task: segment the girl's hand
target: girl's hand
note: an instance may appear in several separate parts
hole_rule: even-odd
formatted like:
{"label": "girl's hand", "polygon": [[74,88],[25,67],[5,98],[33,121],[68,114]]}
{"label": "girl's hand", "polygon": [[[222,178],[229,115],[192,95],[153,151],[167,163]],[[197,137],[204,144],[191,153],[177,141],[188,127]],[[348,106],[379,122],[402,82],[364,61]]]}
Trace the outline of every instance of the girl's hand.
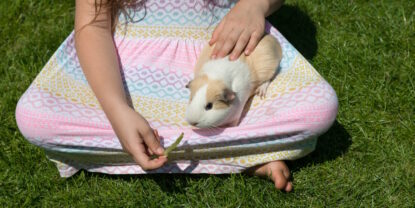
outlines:
{"label": "girl's hand", "polygon": [[266,0],[240,0],[221,21],[215,29],[209,42],[210,45],[216,44],[213,50],[211,58],[213,59],[218,58],[223,58],[230,53],[229,60],[236,60],[244,50],[245,55],[249,55],[253,51],[264,34],[265,24],[265,15],[267,14],[269,7],[269,2]]}
{"label": "girl's hand", "polygon": [[[167,161],[167,157],[163,156],[164,150],[159,141],[158,135],[155,135],[155,131],[151,128],[146,120],[138,113],[131,108],[127,106],[117,112],[113,112],[111,122],[114,129],[124,149],[133,156],[134,160],[140,165],[143,170],[155,169],[160,167]],[[155,159],[150,159],[150,155],[154,154],[158,155],[159,157]]]}

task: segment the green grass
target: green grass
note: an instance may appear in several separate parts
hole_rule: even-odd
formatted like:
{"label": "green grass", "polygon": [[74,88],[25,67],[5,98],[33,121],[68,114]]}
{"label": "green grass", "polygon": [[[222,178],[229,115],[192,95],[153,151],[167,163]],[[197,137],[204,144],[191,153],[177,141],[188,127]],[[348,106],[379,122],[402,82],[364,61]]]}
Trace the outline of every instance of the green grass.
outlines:
{"label": "green grass", "polygon": [[270,18],[277,27],[332,85],[338,94],[340,106],[337,122],[319,141],[316,151],[307,157],[289,163],[294,179],[295,191],[287,194],[275,190],[272,183],[258,178],[241,175],[213,176],[159,175],[133,176],[111,176],[82,172],[68,179],[60,178],[53,164],[47,160],[43,151],[31,145],[22,137],[17,128],[14,115],[16,102],[58,46],[70,32],[73,26],[74,2],[69,0],[65,1],[2,0],[0,6],[0,106],[0,205],[17,207],[24,206],[42,206],[46,207],[95,205],[124,207],[129,206],[154,207],[158,206],[237,207],[330,206],[358,207],[415,207],[415,33],[415,1],[309,1],[305,0],[291,1],[276,14]]}

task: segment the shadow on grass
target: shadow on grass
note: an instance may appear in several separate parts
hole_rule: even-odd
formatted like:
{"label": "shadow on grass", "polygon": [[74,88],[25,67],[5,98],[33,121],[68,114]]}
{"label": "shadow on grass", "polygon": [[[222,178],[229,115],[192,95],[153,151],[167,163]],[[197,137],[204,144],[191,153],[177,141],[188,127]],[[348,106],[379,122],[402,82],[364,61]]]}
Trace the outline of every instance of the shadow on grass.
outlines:
{"label": "shadow on grass", "polygon": [[310,60],[316,55],[318,47],[316,37],[316,28],[314,23],[309,17],[306,13],[296,6],[284,5],[275,13],[267,18],[268,21],[282,33],[287,40],[307,59]]}
{"label": "shadow on grass", "polygon": [[315,151],[305,157],[299,159],[294,161],[288,161],[287,164],[291,171],[297,171],[304,167],[319,164],[324,162],[333,160],[342,155],[346,153],[352,143],[351,137],[345,128],[336,120],[333,125],[326,133],[319,137]]}
{"label": "shadow on grass", "polygon": [[156,183],[162,191],[170,193],[186,193],[186,187],[190,186],[191,180],[205,180],[212,177],[224,179],[228,179],[232,176],[229,174],[191,174],[177,173],[173,174],[163,173],[148,174],[126,175],[112,175],[100,173],[89,172],[85,170],[81,170],[73,176],[67,179],[67,181],[78,180],[76,176],[83,175],[87,178],[97,177],[104,179],[111,179],[127,181],[144,180],[150,180]]}
{"label": "shadow on grass", "polygon": [[[302,11],[296,6],[285,5],[277,12],[266,19],[282,33],[285,37],[304,57],[310,60],[316,55],[318,48],[316,38],[316,28],[314,24],[307,14]],[[293,161],[289,161],[288,165],[293,172],[298,171],[304,167],[310,166],[333,160],[347,152],[348,149],[351,144],[351,137],[341,124],[336,121],[326,133],[319,137],[316,149],[314,152],[303,158]],[[196,174],[160,174],[138,175],[110,175],[80,171],[87,176],[99,175],[101,177],[106,178],[119,179],[129,181],[139,179],[150,179],[157,183],[162,190],[171,193],[185,193],[184,187],[189,186],[189,181],[194,180],[206,179],[210,177],[214,177],[226,179],[231,176],[228,174],[218,175]],[[80,174],[79,171],[76,175]]]}

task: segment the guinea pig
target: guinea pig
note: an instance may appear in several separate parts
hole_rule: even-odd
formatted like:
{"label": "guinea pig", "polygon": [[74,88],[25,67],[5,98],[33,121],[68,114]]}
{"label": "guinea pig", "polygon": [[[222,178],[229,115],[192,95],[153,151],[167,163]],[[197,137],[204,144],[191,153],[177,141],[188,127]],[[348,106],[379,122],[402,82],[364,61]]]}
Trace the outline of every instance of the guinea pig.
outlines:
{"label": "guinea pig", "polygon": [[190,89],[190,99],[186,110],[185,117],[188,123],[199,128],[207,128],[223,126],[236,126],[239,122],[246,103],[250,97],[257,93],[261,98],[265,97],[268,86],[276,74],[280,62],[282,57],[282,50],[278,41],[272,35],[265,35],[260,41],[253,52],[249,56],[241,55],[236,61],[230,61],[228,56],[220,59],[210,59],[214,46],[206,45],[203,49],[196,63],[194,71],[194,78],[185,86]]}

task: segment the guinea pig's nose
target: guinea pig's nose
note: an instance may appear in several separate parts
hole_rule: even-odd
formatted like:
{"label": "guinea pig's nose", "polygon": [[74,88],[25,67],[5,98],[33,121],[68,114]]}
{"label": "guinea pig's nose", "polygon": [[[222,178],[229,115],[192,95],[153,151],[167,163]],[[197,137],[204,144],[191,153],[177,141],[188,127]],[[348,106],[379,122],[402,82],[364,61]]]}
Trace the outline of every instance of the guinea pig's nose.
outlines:
{"label": "guinea pig's nose", "polygon": [[192,124],[190,125],[197,126],[198,123],[197,122],[193,122],[189,124]]}

